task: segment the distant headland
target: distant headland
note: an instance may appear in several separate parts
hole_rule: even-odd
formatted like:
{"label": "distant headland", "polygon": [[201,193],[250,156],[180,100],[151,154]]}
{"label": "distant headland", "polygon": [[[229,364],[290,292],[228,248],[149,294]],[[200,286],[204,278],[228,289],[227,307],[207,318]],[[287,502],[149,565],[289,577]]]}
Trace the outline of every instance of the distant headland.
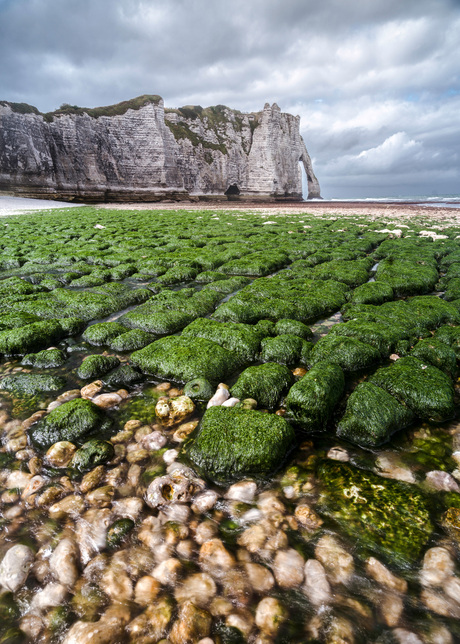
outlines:
{"label": "distant headland", "polygon": [[307,149],[299,131],[300,117],[282,112],[276,104],[266,104],[260,112],[245,113],[220,105],[212,107],[188,106],[176,109],[165,108],[162,98],[156,95],[145,95],[111,106],[89,109],[64,104],[54,112],[43,114],[29,104],[0,101],[0,193],[20,196],[80,202],[190,200],[302,201],[302,164],[308,180],[308,198],[320,198],[320,190]]}

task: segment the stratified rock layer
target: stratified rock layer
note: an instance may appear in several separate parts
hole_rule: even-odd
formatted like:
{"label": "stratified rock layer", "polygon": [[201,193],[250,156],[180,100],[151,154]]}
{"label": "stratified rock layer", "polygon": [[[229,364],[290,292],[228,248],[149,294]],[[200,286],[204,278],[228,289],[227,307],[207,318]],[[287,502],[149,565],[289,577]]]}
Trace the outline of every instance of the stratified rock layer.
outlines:
{"label": "stratified rock layer", "polygon": [[261,112],[247,114],[221,106],[206,108],[197,106],[166,110],[160,96],[143,96],[117,105],[92,109],[63,106],[54,113],[41,114],[35,107],[0,101],[0,189],[17,195],[86,201],[150,201],[162,199],[212,198],[219,197],[259,199],[302,199],[301,162],[307,175],[309,198],[320,197],[319,184],[313,172],[311,161],[299,130],[300,117],[281,112],[278,106],[266,104]]}

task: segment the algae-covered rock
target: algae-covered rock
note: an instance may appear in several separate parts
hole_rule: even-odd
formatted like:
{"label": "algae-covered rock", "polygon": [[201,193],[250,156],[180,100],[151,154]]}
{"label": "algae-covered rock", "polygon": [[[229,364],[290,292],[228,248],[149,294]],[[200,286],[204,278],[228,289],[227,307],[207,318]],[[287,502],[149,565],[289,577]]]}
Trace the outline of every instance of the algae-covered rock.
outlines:
{"label": "algae-covered rock", "polygon": [[291,387],[285,401],[287,417],[297,424],[304,431],[308,433],[317,433],[324,432],[331,417],[335,406],[341,397],[345,386],[343,371],[338,365],[325,362],[319,362],[305,376]]}
{"label": "algae-covered rock", "polygon": [[415,486],[380,477],[370,472],[357,469],[349,465],[335,461],[327,461],[320,466],[318,474],[322,487],[319,510],[322,515],[332,518],[353,541],[353,547],[365,558],[371,553],[376,554],[395,566],[405,566],[414,562],[418,559],[433,530],[426,499]]}
{"label": "algae-covered rock", "polygon": [[215,384],[223,380],[239,366],[238,356],[224,348],[214,342],[201,338],[170,336],[156,341],[131,355],[131,363],[139,368],[144,372],[166,380],[172,380],[184,383],[198,377],[202,377]]}
{"label": "algae-covered rock", "polygon": [[151,343],[156,339],[154,335],[140,329],[131,329],[133,330],[118,335],[108,343],[110,348],[115,351],[133,351],[141,349]]}
{"label": "algae-covered rock", "polygon": [[313,336],[313,333],[310,328],[301,322],[297,320],[287,319],[280,319],[276,324],[274,328],[275,334],[278,335],[290,334],[291,335],[297,336],[305,340],[311,340]]}
{"label": "algae-covered rock", "polygon": [[289,334],[285,334],[270,338],[265,338],[261,344],[261,361],[274,362],[285,365],[290,365],[301,361],[305,362],[307,360],[313,345],[297,336]]}
{"label": "algae-covered rock", "polygon": [[294,378],[291,372],[286,366],[268,362],[258,366],[251,366],[241,373],[236,383],[231,390],[232,396],[241,399],[252,398],[256,400],[260,408],[272,408],[276,406],[284,392],[293,384]]}
{"label": "algae-covered rock", "polygon": [[120,363],[119,359],[115,356],[92,355],[85,358],[80,366],[77,370],[78,377],[85,380],[90,379],[96,379],[101,377],[113,369],[117,367]]}
{"label": "algae-covered rock", "polygon": [[188,382],[184,386],[184,395],[188,397],[195,402],[206,402],[210,400],[214,394],[215,388],[209,381],[204,378],[196,378]]}
{"label": "algae-covered rock", "polygon": [[143,375],[135,368],[127,364],[122,364],[113,371],[112,371],[102,378],[107,385],[114,387],[127,387],[137,383],[143,380]]}
{"label": "algae-covered rock", "polygon": [[91,402],[83,399],[76,399],[65,403],[52,411],[44,418],[29,429],[29,435],[32,442],[38,449],[47,449],[56,442],[61,441],[79,442],[83,438],[96,431],[103,431],[107,429],[110,423],[102,410]]}
{"label": "algae-covered rock", "polygon": [[0,389],[18,394],[35,395],[44,392],[56,391],[66,386],[66,380],[62,377],[45,374],[31,374],[18,373],[13,375],[7,376],[0,381]]}
{"label": "algae-covered rock", "polygon": [[186,312],[178,310],[172,310],[153,304],[149,301],[122,316],[120,320],[126,327],[140,329],[146,332],[162,335],[178,332],[193,320],[194,316]]}
{"label": "algae-covered rock", "polygon": [[222,407],[213,407],[207,410],[194,436],[186,446],[186,454],[203,475],[214,481],[229,481],[251,476],[259,477],[273,473],[281,464],[294,439],[294,432],[290,425],[282,418],[273,414],[266,414],[257,411]]}
{"label": "algae-covered rock", "polygon": [[329,334],[319,340],[312,350],[309,357],[309,363],[313,366],[320,362],[325,361],[339,365],[345,371],[353,371],[371,366],[380,361],[380,354],[379,350],[372,346],[353,337],[339,336]]}
{"label": "algae-covered rock", "polygon": [[392,257],[387,257],[381,261],[377,269],[375,279],[379,282],[384,282],[392,288],[396,296],[402,296],[423,293],[428,293],[433,290],[438,279],[438,273],[435,266],[422,260],[418,261],[414,256],[411,260],[401,259],[395,259]]}
{"label": "algae-covered rock", "polygon": [[134,520],[127,518],[120,518],[110,525],[107,531],[107,544],[109,548],[113,548],[117,547],[130,532],[134,527]]}
{"label": "algae-covered rock", "polygon": [[430,338],[419,341],[410,353],[410,355],[443,371],[452,377],[456,374],[457,362],[454,350],[446,344],[435,338]]}
{"label": "algae-covered rock", "polygon": [[114,449],[111,442],[95,439],[91,439],[83,444],[74,454],[68,466],[80,472],[85,472],[90,470],[97,466],[107,462],[114,456]]}
{"label": "algae-covered rock", "polygon": [[188,337],[201,338],[212,341],[218,344],[222,347],[234,353],[239,357],[242,364],[253,361],[258,355],[261,337],[260,330],[249,325],[229,322],[225,323],[220,322],[206,318],[199,318],[186,327],[182,333],[182,337]]}
{"label": "algae-covered rock", "polygon": [[50,349],[48,350],[44,350],[37,353],[28,354],[22,359],[21,364],[27,366],[32,366],[43,369],[44,368],[54,368],[61,367],[65,361],[65,355],[58,349]]}
{"label": "algae-covered rock", "polygon": [[329,332],[330,337],[337,336],[354,338],[377,349],[382,357],[386,357],[392,352],[399,341],[407,338],[407,333],[400,327],[389,324],[385,324],[358,319],[347,322],[334,325]]}
{"label": "algae-covered rock", "polygon": [[17,328],[5,330],[0,332],[0,353],[8,355],[24,355],[33,351],[39,350],[60,340],[65,334],[61,324],[56,320],[45,320],[47,321],[36,322]]}
{"label": "algae-covered rock", "polygon": [[389,285],[384,282],[369,282],[357,287],[350,293],[349,302],[355,304],[380,304],[386,301],[392,300],[394,296],[394,292],[390,285]]}
{"label": "algae-covered rock", "polygon": [[337,428],[337,436],[344,438],[355,444],[367,447],[372,447],[380,445],[388,441],[393,433],[408,426],[415,418],[413,412],[399,402],[392,396],[384,390],[369,382],[365,382],[358,385],[348,399],[346,411]]}
{"label": "algae-covered rock", "polygon": [[121,324],[114,322],[103,322],[105,323],[100,323],[89,326],[82,335],[83,340],[88,342],[93,345],[98,346],[107,344],[112,340],[122,334],[127,332],[127,328]]}
{"label": "algae-covered rock", "polygon": [[384,389],[402,403],[408,407],[420,418],[441,422],[453,418],[455,413],[454,400],[454,391],[450,378],[440,370],[417,359],[409,356],[398,360],[389,367],[379,369],[368,381]]}
{"label": "algae-covered rock", "polygon": [[441,342],[451,347],[455,353],[458,360],[460,357],[460,326],[453,326],[445,325],[436,330],[435,338]]}

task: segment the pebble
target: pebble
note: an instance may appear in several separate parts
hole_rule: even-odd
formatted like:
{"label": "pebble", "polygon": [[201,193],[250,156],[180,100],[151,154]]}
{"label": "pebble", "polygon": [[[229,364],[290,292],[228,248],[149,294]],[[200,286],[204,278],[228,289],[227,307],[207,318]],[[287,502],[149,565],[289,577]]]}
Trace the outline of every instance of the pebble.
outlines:
{"label": "pebble", "polygon": [[217,590],[216,585],[212,577],[206,573],[196,573],[183,581],[183,583],[179,584],[174,593],[176,601],[181,604],[187,601],[190,601],[197,606],[202,607],[206,607],[216,594]]}
{"label": "pebble", "polygon": [[106,546],[108,528],[113,521],[113,513],[108,508],[103,509],[90,509],[82,516],[78,518],[77,523],[76,535],[80,550],[81,560],[82,564],[85,565]]}
{"label": "pebble", "polygon": [[112,509],[115,514],[119,517],[125,518],[129,518],[135,521],[137,520],[142,511],[144,504],[142,499],[138,497],[129,497],[122,499],[118,499],[112,502]]}
{"label": "pebble", "polygon": [[187,396],[182,395],[177,397],[168,399],[166,398],[160,398],[155,407],[155,414],[163,426],[170,427],[183,421],[192,414],[195,409],[195,405],[191,399]]}
{"label": "pebble", "polygon": [[228,615],[226,619],[226,625],[237,629],[241,632],[246,640],[248,639],[251,632],[253,628],[254,622],[254,618],[248,610],[244,609],[239,609],[239,610]]}
{"label": "pebble", "polygon": [[24,489],[29,483],[33,476],[31,473],[24,472],[17,470],[12,472],[8,475],[4,486],[8,489]]}
{"label": "pebble", "polygon": [[191,507],[192,511],[198,514],[205,513],[211,510],[215,505],[219,497],[218,493],[212,490],[208,490],[196,494],[193,498]]}
{"label": "pebble", "polygon": [[215,406],[220,406],[224,402],[230,398],[229,390],[227,385],[220,383],[218,386],[216,391],[207,404],[207,408]]}
{"label": "pebble", "polygon": [[315,556],[323,565],[326,570],[329,579],[333,584],[342,583],[346,583],[350,580],[354,570],[354,565],[352,556],[339,544],[335,538],[330,535],[324,535],[317,543],[315,550]]}
{"label": "pebble", "polygon": [[22,429],[26,431],[34,424],[47,415],[46,411],[43,410],[35,412],[32,416],[22,422]]}
{"label": "pebble", "polygon": [[55,467],[65,467],[71,459],[77,448],[74,444],[68,441],[59,441],[51,446],[46,453],[45,458],[49,464]]}
{"label": "pebble", "polygon": [[147,606],[153,602],[153,601],[158,595],[161,589],[160,583],[150,575],[147,575],[140,578],[137,582],[134,591],[134,601],[140,605]]}
{"label": "pebble", "polygon": [[50,582],[33,597],[31,604],[31,610],[35,610],[42,611],[48,608],[58,606],[64,603],[65,600],[68,593],[68,589],[60,583]]}
{"label": "pebble", "polygon": [[101,380],[97,380],[84,386],[80,391],[81,397],[87,399],[91,399],[100,393],[103,388],[103,383]]}
{"label": "pebble", "polygon": [[237,398],[235,397],[231,397],[229,398],[223,402],[221,406],[226,407],[233,407],[241,401]]}
{"label": "pebble", "polygon": [[113,392],[109,393],[96,395],[91,401],[96,405],[104,409],[108,409],[117,406],[122,402],[123,398],[117,392]]}
{"label": "pebble", "polygon": [[101,588],[113,601],[126,602],[132,599],[133,593],[133,585],[131,580],[125,571],[118,565],[114,564],[105,570],[101,578],[100,585]]}
{"label": "pebble", "polygon": [[292,588],[300,586],[304,579],[304,568],[305,562],[301,555],[294,549],[287,549],[289,550],[277,552],[273,565],[273,571],[277,584],[282,588]]}
{"label": "pebble", "polygon": [[379,561],[375,557],[370,557],[366,562],[366,573],[370,576],[379,584],[391,590],[401,593],[407,593],[407,582],[403,579],[395,575]]}
{"label": "pebble", "polygon": [[105,467],[102,465],[100,465],[95,468],[89,472],[84,475],[80,484],[80,491],[84,494],[86,494],[95,488],[101,483],[104,478],[105,474]]}
{"label": "pebble", "polygon": [[423,644],[423,641],[414,633],[405,629],[397,628],[392,631],[392,633],[399,644]]}
{"label": "pebble", "polygon": [[197,607],[191,602],[187,602],[180,607],[178,617],[174,623],[169,636],[170,644],[183,644],[187,642],[196,642],[208,636],[211,632],[212,616],[206,611]]}
{"label": "pebble", "polygon": [[123,637],[126,624],[129,622],[130,616],[129,610],[121,605],[108,608],[99,621],[91,622],[77,621],[71,627],[61,644],[111,644],[119,640]]}
{"label": "pebble", "polygon": [[21,544],[17,544],[8,549],[0,565],[0,586],[4,587],[12,592],[16,592],[26,582],[34,557],[33,551],[28,547]]}
{"label": "pebble", "polygon": [[47,482],[45,478],[39,475],[34,475],[29,481],[23,491],[21,496],[24,499],[38,492]]}
{"label": "pebble", "polygon": [[199,560],[202,565],[204,570],[215,576],[220,577],[229,570],[233,568],[236,562],[233,556],[225,547],[222,541],[216,537],[203,543],[199,552]]}
{"label": "pebble", "polygon": [[378,605],[381,614],[386,625],[391,628],[395,627],[399,624],[404,608],[404,604],[401,596],[393,593],[388,593],[379,598]]}
{"label": "pebble", "polygon": [[178,450],[174,449],[170,449],[165,452],[164,451],[163,458],[164,462],[168,465],[174,462],[177,458],[179,454]]}
{"label": "pebble", "polygon": [[77,564],[79,560],[79,551],[77,546],[74,541],[69,538],[64,538],[59,543],[53,552],[49,560],[49,566],[50,570],[59,583],[70,588],[74,586],[79,576]]}
{"label": "pebble", "polygon": [[153,570],[151,574],[160,584],[165,585],[175,586],[182,568],[182,566],[179,560],[175,558],[168,558],[163,561],[157,566]]}
{"label": "pebble", "polygon": [[348,462],[350,459],[349,453],[344,448],[338,447],[333,447],[328,451],[327,456],[329,459],[338,461],[343,462]]}
{"label": "pebble", "polygon": [[331,598],[331,591],[325,570],[321,563],[315,559],[310,559],[306,561],[304,569],[305,582],[303,587],[303,591],[310,601],[315,606],[320,606],[324,604],[328,604]]}
{"label": "pebble", "polygon": [[423,586],[442,586],[448,578],[454,575],[455,563],[451,555],[447,549],[442,547],[432,547],[424,554],[422,569],[420,575],[420,581]]}
{"label": "pebble", "polygon": [[384,477],[402,481],[413,484],[416,482],[415,476],[409,467],[405,466],[401,461],[399,455],[392,452],[388,452],[380,455],[376,460],[376,466],[378,470],[378,474]]}
{"label": "pebble", "polygon": [[250,583],[255,591],[259,593],[268,593],[274,586],[275,580],[269,569],[257,563],[246,563],[244,567]]}
{"label": "pebble", "polygon": [[460,492],[460,488],[458,484],[454,478],[449,473],[441,471],[431,471],[426,474],[425,484],[432,490],[441,491],[447,491]]}
{"label": "pebble", "polygon": [[257,489],[257,485],[254,481],[247,480],[241,481],[230,486],[225,496],[226,499],[237,501],[248,504],[252,503],[254,499]]}
{"label": "pebble", "polygon": [[80,515],[83,511],[85,507],[85,503],[81,496],[73,495],[69,495],[51,506],[49,509],[49,516],[53,519],[59,519],[63,518],[67,515]]}
{"label": "pebble", "polygon": [[283,622],[287,619],[287,615],[286,611],[280,602],[276,598],[268,597],[261,600],[257,606],[255,617],[255,622],[260,630],[272,636],[276,635]]}
{"label": "pebble", "polygon": [[294,514],[295,519],[305,528],[310,531],[317,530],[323,523],[322,519],[306,504],[301,504],[296,507]]}
{"label": "pebble", "polygon": [[144,436],[140,441],[139,444],[142,448],[150,451],[157,450],[161,449],[167,443],[167,439],[165,435],[158,431],[154,431]]}

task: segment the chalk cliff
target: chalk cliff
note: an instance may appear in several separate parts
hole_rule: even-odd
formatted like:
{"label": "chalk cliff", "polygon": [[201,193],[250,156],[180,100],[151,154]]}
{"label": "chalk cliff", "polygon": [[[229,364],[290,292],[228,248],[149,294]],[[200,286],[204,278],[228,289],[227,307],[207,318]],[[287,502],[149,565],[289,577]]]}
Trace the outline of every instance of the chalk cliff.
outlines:
{"label": "chalk cliff", "polygon": [[114,106],[91,109],[63,106],[54,113],[42,114],[31,106],[0,101],[0,191],[26,196],[82,201],[151,201],[160,199],[221,198],[226,196],[244,199],[302,199],[301,161],[306,172],[309,198],[320,197],[320,189],[306,148],[299,131],[300,117],[281,112],[279,106],[266,104],[262,111],[248,114],[222,106],[206,108],[191,106],[175,109],[166,109],[160,96],[143,96]]}

